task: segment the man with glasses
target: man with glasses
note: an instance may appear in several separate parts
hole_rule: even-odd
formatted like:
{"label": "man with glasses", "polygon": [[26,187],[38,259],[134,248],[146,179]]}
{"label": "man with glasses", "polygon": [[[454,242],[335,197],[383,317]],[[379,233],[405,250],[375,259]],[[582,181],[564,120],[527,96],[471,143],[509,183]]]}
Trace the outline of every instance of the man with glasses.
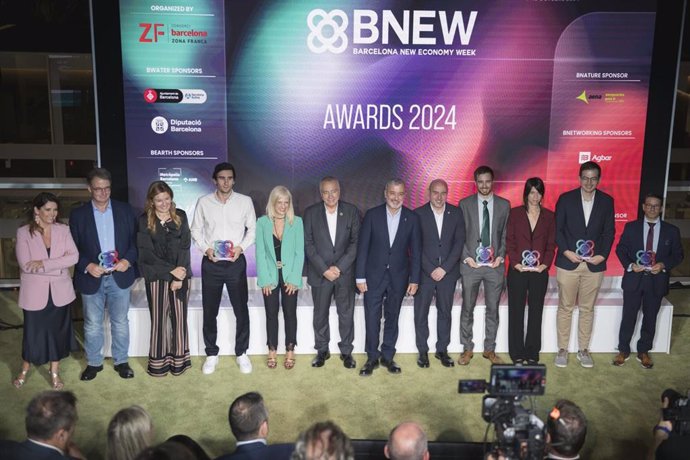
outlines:
{"label": "man with glasses", "polygon": [[644,217],[626,224],[616,249],[616,253],[625,270],[622,281],[623,295],[623,314],[619,334],[618,353],[612,362],[616,366],[621,366],[630,358],[630,345],[640,306],[643,313],[640,338],[637,344],[637,359],[643,368],[648,369],[654,367],[649,352],[653,345],[657,317],[663,297],[668,293],[669,279],[669,272],[684,260],[679,228],[661,220],[660,217],[663,200],[661,196],[648,193],[642,206]]}
{"label": "man with glasses", "polygon": [[110,319],[112,342],[112,355],[115,369],[121,378],[131,378],[135,375],[128,363],[129,333],[128,313],[131,287],[138,275],[135,265],[137,258],[136,238],[137,230],[137,219],[130,205],[110,198],[112,178],[110,172],[102,168],[95,168],[87,174],[87,187],[92,199],[72,212],[69,223],[71,232],[79,253],[79,258],[74,271],[75,288],[81,293],[83,303],[85,347],[87,366],[80,378],[85,381],[94,379],[103,368],[104,314],[107,307]]}
{"label": "man with glasses", "polygon": [[355,296],[354,269],[360,225],[360,211],[353,205],[340,200],[340,185],[336,178],[327,175],[320,182],[320,192],[322,201],[307,208],[304,213],[305,250],[308,263],[307,281],[311,287],[314,306],[313,317],[316,356],[312,362],[312,367],[322,367],[330,356],[329,349],[330,334],[329,325],[329,316],[331,300],[335,298],[339,326],[340,340],[338,344],[341,352],[340,357],[345,368],[351,369],[356,367],[356,362],[352,356],[354,335],[354,300]]}
{"label": "man with glasses", "polygon": [[594,363],[589,351],[594,313],[594,306],[606,269],[606,261],[611,250],[615,233],[614,202],[611,196],[597,189],[601,176],[601,167],[596,163],[589,161],[580,166],[580,187],[564,193],[560,196],[556,205],[556,240],[558,247],[556,261],[559,292],[559,303],[557,317],[557,337],[559,350],[555,362],[556,367],[566,367],[568,363],[568,351],[572,314],[576,304],[579,308],[578,341],[577,357],[582,367],[592,368]]}
{"label": "man with glasses", "polygon": [[251,197],[235,192],[233,188],[236,180],[235,168],[232,164],[224,162],[215,166],[212,178],[216,187],[215,192],[202,196],[197,202],[191,229],[192,238],[204,255],[201,268],[203,321],[203,335],[207,357],[202,367],[203,374],[210,374],[214,372],[218,362],[219,348],[216,343],[217,337],[217,318],[224,285],[227,290],[236,320],[235,351],[237,363],[241,372],[247,374],[252,372],[252,364],[246,353],[249,345],[249,334],[248,289],[244,251],[255,242],[256,215]]}

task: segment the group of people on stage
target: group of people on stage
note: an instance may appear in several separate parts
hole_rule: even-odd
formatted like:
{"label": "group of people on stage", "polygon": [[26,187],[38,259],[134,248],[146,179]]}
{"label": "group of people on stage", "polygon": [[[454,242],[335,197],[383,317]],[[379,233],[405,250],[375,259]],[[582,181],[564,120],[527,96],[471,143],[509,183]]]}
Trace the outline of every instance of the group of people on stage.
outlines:
{"label": "group of people on stage", "polygon": [[[278,366],[279,311],[282,305],[285,329],[284,368],[294,368],[297,336],[297,299],[305,263],[314,306],[313,323],[316,354],[311,366],[321,368],[330,357],[329,308],[334,298],[338,315],[340,357],[345,368],[353,368],[354,306],[356,290],[364,295],[366,360],[359,373],[366,377],[382,364],[391,373],[402,372],[394,359],[400,309],[405,295],[414,296],[414,319],[419,368],[429,367],[429,309],[434,297],[437,311],[437,339],[434,356],[447,368],[456,364],[448,353],[454,292],[459,279],[462,287],[459,365],[468,365],[473,357],[473,317],[481,284],[486,310],[483,357],[495,364],[503,361],[495,354],[499,302],[505,284],[508,290],[510,359],[515,363],[538,363],[541,346],[541,320],[550,267],[555,257],[559,297],[557,320],[558,348],[555,366],[567,367],[572,312],[579,307],[577,359],[583,367],[593,367],[590,345],[596,297],[602,283],[615,233],[613,197],[598,189],[602,169],[592,161],[580,165],[579,187],[559,196],[554,212],[542,206],[545,184],[538,176],[526,180],[522,203],[512,208],[509,201],[493,193],[494,171],[482,165],[473,172],[477,192],[461,200],[457,207],[447,202],[448,184],[440,178],[429,183],[429,202],[414,210],[405,207],[405,183],[395,178],[387,182],[384,192],[385,203],[368,210],[361,221],[358,208],[341,200],[339,180],[328,175],[319,184],[322,201],[307,207],[302,218],[295,215],[291,193],[284,185],[272,188],[264,215],[257,220],[251,198],[235,191],[236,173],[232,163],[217,164],[212,175],[216,190],[198,199],[191,225],[184,211],[176,208],[172,189],[162,180],[149,185],[143,214],[137,218],[129,204],[110,199],[112,178],[108,170],[96,168],[86,176],[91,200],[71,213],[68,227],[57,221],[59,202],[55,195],[43,191],[33,200],[29,223],[17,231],[17,258],[21,268],[19,306],[24,310],[23,365],[13,385],[22,387],[32,366],[49,362],[53,388],[62,389],[58,362],[70,352],[72,333],[69,306],[75,298],[73,284],[83,297],[86,365],[80,379],[92,381],[103,368],[103,321],[106,307],[110,318],[114,367],[122,379],[135,375],[128,363],[129,329],[127,316],[131,286],[140,273],[144,278],[151,317],[151,339],[147,372],[154,376],[179,375],[191,366],[187,330],[187,308],[190,292],[190,253],[192,241],[204,255],[201,267],[203,329],[206,357],[201,372],[212,374],[218,363],[217,318],[224,286],[227,290],[236,320],[235,353],[240,372],[251,373],[253,365],[246,353],[249,342],[248,288],[245,251],[256,243],[257,284],[264,297],[269,369]],[[623,277],[624,304],[616,365],[623,365],[630,355],[630,342],[640,306],[645,314],[636,356],[645,369],[654,366],[650,355],[661,298],[668,292],[669,271],[684,259],[678,228],[660,220],[662,198],[650,193],[643,202],[644,217],[627,224],[615,252],[626,270]],[[524,328],[525,304],[529,308],[526,334]],[[74,284],[68,272],[74,266]]]}

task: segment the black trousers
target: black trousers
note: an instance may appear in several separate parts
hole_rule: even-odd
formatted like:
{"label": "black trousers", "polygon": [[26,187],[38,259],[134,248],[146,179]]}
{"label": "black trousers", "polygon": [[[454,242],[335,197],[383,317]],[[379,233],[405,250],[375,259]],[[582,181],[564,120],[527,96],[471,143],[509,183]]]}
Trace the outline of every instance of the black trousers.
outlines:
{"label": "black trousers", "polygon": [[[510,356],[513,361],[520,359],[539,361],[539,354],[541,347],[541,329],[544,300],[548,285],[548,271],[539,272],[520,272],[510,267],[507,278],[509,313],[509,323],[508,327],[509,337],[509,350]],[[525,336],[524,326],[525,302],[527,302],[528,311],[527,332]]]}
{"label": "black trousers", "polygon": [[447,352],[447,348],[450,341],[451,321],[451,315],[456,284],[457,280],[447,276],[439,282],[433,282],[421,283],[418,291],[414,298],[414,319],[417,349],[421,353],[427,353],[429,349],[428,342],[429,333],[428,318],[431,303],[434,296],[436,297],[437,321],[437,341],[435,346],[436,352]]}
{"label": "black trousers", "polygon": [[314,306],[313,315],[313,325],[315,341],[315,349],[320,352],[327,352],[329,348],[330,337],[329,316],[332,297],[335,298],[336,308],[338,316],[339,333],[341,339],[338,345],[342,354],[347,355],[351,354],[353,350],[354,330],[354,311],[355,289],[354,281],[351,276],[341,277],[334,282],[323,281],[322,284],[311,288]]}
{"label": "black trousers", "polygon": [[249,342],[249,335],[248,290],[246,270],[246,260],[243,254],[234,262],[226,261],[212,262],[205,256],[202,261],[202,291],[203,325],[202,329],[205,346],[206,356],[214,356],[218,354],[219,348],[216,343],[217,339],[217,318],[224,285],[227,290],[236,320],[235,354],[238,356],[246,352]]}
{"label": "black trousers", "polygon": [[272,290],[270,296],[263,295],[266,312],[266,321],[267,343],[269,350],[277,350],[279,323],[278,317],[280,306],[282,305],[285,327],[285,340],[286,350],[293,350],[296,343],[297,319],[296,313],[298,292],[288,296],[285,292],[284,281],[282,275],[282,270],[278,270],[279,278],[278,286]]}
{"label": "black trousers", "polygon": [[657,318],[661,303],[662,297],[655,295],[653,286],[654,282],[652,274],[643,276],[638,290],[624,290],[623,295],[623,313],[619,333],[619,341],[618,348],[620,352],[626,353],[630,353],[630,344],[637,319],[638,313],[641,306],[643,315],[641,329],[641,335],[637,345],[637,353],[647,353],[652,347],[655,333]]}

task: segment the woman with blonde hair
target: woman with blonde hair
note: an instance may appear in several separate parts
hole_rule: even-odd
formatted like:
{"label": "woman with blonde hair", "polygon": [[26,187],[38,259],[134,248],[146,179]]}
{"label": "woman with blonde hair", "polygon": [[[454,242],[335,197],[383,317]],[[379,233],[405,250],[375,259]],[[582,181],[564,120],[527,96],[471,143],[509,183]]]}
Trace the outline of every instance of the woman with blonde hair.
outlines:
{"label": "woman with blonde hair", "polygon": [[138,265],[141,273],[145,280],[146,292],[151,318],[150,350],[147,371],[151,376],[179,375],[186,371],[191,365],[189,349],[187,323],[187,310],[190,292],[190,281],[192,274],[190,259],[191,234],[186,213],[175,206],[172,189],[164,181],[155,181],[149,187],[146,200],[144,213],[139,217],[137,244],[139,255]]}
{"label": "woman with blonde hair", "polygon": [[302,219],[294,214],[292,195],[285,186],[275,186],[269,196],[265,215],[258,219],[256,230],[256,251],[257,283],[262,290],[266,311],[267,344],[269,349],[267,364],[268,368],[275,368],[277,364],[278,316],[281,302],[282,304],[285,326],[285,339],[286,355],[283,366],[287,369],[292,369],[295,363],[294,350],[296,343],[297,320],[296,313],[298,291],[302,284],[302,271],[304,263],[304,235]]}
{"label": "woman with blonde hair", "polygon": [[153,423],[148,411],[137,405],[119,410],[110,421],[107,432],[107,460],[134,460],[143,450],[152,445],[154,436]]}

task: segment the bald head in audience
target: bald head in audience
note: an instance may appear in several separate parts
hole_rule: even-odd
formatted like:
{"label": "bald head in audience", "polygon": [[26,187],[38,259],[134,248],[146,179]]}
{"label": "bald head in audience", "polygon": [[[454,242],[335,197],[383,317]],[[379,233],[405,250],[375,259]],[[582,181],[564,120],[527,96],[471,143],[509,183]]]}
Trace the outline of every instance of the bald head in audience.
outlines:
{"label": "bald head in audience", "polygon": [[430,458],[428,450],[428,444],[427,437],[420,425],[413,422],[404,422],[395,427],[391,432],[387,443],[383,450],[386,458],[393,460],[427,460]]}

